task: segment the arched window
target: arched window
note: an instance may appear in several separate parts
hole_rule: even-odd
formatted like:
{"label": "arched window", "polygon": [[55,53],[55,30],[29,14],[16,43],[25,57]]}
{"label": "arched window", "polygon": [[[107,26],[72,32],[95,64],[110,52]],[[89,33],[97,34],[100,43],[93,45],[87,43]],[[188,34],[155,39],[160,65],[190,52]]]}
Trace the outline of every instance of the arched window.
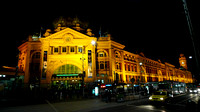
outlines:
{"label": "arched window", "polygon": [[120,58],[121,56],[119,52],[117,51],[115,51],[115,56],[116,58]]}
{"label": "arched window", "polygon": [[107,57],[108,56],[106,51],[105,50],[101,50],[103,51],[100,51],[97,53],[97,57]]}
{"label": "arched window", "polygon": [[68,64],[64,65],[63,65],[57,68],[54,72],[54,74],[78,74],[82,73],[81,69],[74,65]]}

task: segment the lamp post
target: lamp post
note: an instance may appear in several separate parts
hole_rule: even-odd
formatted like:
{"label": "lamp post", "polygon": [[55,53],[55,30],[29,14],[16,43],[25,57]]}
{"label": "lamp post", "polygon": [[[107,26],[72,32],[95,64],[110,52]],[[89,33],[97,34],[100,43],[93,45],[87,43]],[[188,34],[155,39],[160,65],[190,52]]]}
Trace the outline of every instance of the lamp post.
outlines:
{"label": "lamp post", "polygon": [[[82,68],[83,72],[82,77],[82,88],[83,92],[82,90],[83,94],[83,98],[84,96],[84,79],[86,72],[85,74],[84,65],[84,59],[85,61],[83,50],[82,48],[82,59],[81,57],[82,63]],[[85,45],[85,50],[87,46],[91,44],[94,46],[96,43],[96,41],[92,40],[91,43],[89,43],[86,47]]]}
{"label": "lamp post", "polygon": [[199,83],[200,81],[199,79],[200,75],[199,66],[200,68],[199,63],[198,57],[199,59],[199,53],[196,47],[194,37],[194,33],[192,23],[190,18],[189,9],[188,11],[186,0],[182,0],[185,13],[185,14],[187,21],[188,26],[190,35],[192,42],[194,52],[194,56],[196,61],[197,72],[196,70],[197,74],[195,77],[195,79],[196,77]]}

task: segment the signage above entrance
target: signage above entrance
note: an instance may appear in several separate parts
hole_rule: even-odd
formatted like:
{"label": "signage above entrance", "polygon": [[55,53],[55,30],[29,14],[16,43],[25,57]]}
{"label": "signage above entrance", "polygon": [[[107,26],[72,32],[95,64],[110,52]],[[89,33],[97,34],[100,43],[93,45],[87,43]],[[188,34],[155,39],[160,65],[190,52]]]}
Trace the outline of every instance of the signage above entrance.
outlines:
{"label": "signage above entrance", "polygon": [[64,76],[62,77],[67,76],[78,76],[80,74],[58,74],[55,76],[62,76],[60,77]]}

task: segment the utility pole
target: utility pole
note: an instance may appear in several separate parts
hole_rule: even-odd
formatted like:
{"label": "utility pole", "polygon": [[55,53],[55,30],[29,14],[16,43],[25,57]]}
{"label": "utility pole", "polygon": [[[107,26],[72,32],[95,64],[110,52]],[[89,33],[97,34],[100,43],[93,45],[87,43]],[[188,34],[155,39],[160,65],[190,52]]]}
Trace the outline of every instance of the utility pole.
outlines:
{"label": "utility pole", "polygon": [[185,13],[185,14],[187,21],[188,26],[190,35],[192,41],[194,53],[195,57],[197,70],[196,72],[195,79],[196,77],[198,82],[200,81],[200,79],[197,79],[200,78],[199,69],[199,65],[198,54],[196,53],[198,53],[197,49],[195,45],[194,39],[194,35],[193,28],[189,13],[189,9],[188,11],[186,0],[182,0]]}

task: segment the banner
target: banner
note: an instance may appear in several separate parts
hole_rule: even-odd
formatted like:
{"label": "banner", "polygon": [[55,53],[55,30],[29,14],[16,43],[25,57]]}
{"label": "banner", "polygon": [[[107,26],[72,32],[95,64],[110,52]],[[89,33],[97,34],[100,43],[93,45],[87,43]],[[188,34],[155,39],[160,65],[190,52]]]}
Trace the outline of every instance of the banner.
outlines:
{"label": "banner", "polygon": [[46,79],[46,75],[47,67],[47,51],[44,51],[43,60],[43,66],[42,75],[42,79]]}
{"label": "banner", "polygon": [[88,50],[88,78],[92,78],[92,54],[91,50]]}

